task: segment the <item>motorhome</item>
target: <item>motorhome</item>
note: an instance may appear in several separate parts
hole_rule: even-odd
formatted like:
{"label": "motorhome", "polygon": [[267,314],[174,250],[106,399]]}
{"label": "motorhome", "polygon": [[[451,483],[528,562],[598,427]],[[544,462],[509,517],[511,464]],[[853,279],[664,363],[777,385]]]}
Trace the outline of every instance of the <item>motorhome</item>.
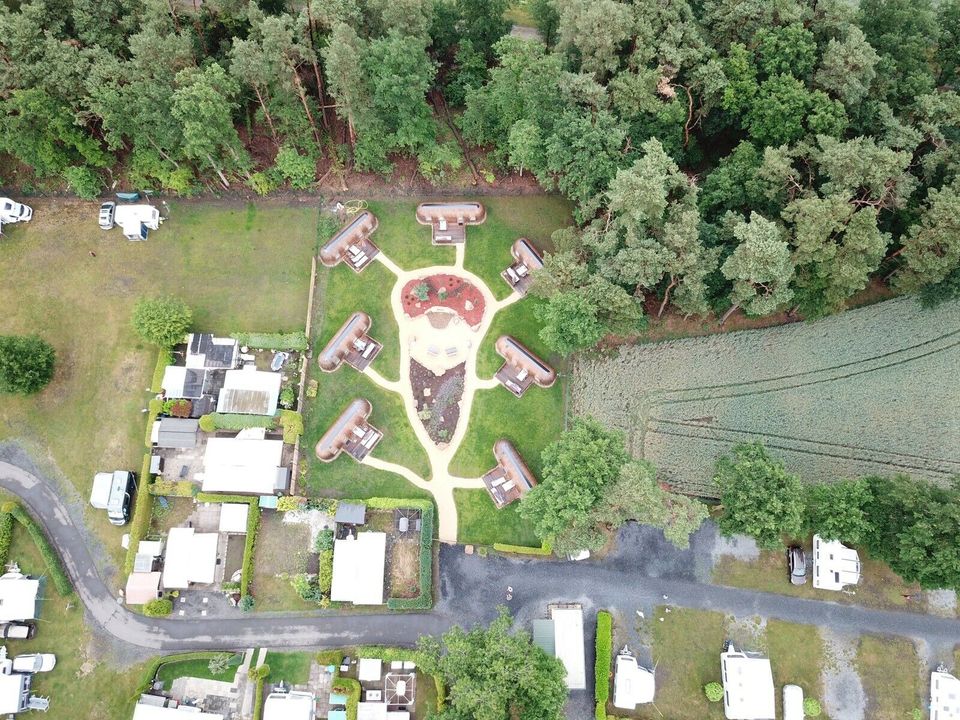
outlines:
{"label": "motorhome", "polygon": [[126,524],[129,520],[133,493],[135,489],[135,481],[133,473],[127,471],[101,472],[95,475],[89,503],[97,509],[106,510],[109,521],[114,525],[120,526]]}

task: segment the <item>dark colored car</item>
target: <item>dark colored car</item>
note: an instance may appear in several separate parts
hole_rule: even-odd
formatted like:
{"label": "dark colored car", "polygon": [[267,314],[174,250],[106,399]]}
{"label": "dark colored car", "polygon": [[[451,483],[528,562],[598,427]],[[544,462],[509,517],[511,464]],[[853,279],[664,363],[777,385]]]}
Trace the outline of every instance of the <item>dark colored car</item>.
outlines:
{"label": "dark colored car", "polygon": [[806,583],[806,560],[804,550],[798,546],[790,546],[787,551],[787,558],[790,578],[790,582],[795,585],[801,585]]}
{"label": "dark colored car", "polygon": [[0,638],[7,639],[28,639],[36,636],[36,625],[31,623],[11,622],[0,623]]}

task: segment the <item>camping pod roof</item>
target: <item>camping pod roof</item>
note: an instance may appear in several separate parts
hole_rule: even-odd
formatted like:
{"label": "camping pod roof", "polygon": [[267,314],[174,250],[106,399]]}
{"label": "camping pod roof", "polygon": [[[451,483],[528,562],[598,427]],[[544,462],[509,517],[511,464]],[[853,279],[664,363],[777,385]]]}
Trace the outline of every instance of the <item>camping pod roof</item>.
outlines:
{"label": "camping pod roof", "polygon": [[367,333],[371,325],[371,319],[366,313],[359,311],[352,314],[334,335],[325,347],[319,357],[318,362],[322,370],[329,372],[335,370],[341,363],[344,356],[349,350],[353,342]]}
{"label": "camping pod roof", "polygon": [[496,352],[509,363],[518,367],[524,368],[533,376],[536,383],[542,387],[550,387],[556,381],[556,372],[541,359],[521,343],[511,336],[503,335],[498,338],[495,345]]}
{"label": "camping pod roof", "polygon": [[369,401],[363,398],[357,398],[350,403],[320,439],[316,446],[316,454],[322,460],[328,461],[334,459],[339,453],[353,428],[364,422],[369,416],[372,411],[372,407]]}
{"label": "camping pod roof", "polygon": [[337,264],[350,245],[361,239],[365,238],[375,231],[378,226],[378,221],[375,215],[368,211],[363,211],[355,218],[344,226],[320,249],[320,261],[326,266],[331,267]]}

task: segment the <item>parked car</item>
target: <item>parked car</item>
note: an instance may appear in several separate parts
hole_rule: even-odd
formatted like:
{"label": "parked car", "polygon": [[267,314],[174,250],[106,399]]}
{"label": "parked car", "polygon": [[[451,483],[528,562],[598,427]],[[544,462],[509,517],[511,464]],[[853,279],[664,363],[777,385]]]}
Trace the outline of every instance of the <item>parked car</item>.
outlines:
{"label": "parked car", "polygon": [[116,204],[115,202],[105,202],[100,206],[99,215],[99,227],[104,230],[109,230],[114,228]]}
{"label": "parked car", "polygon": [[795,585],[801,585],[806,583],[806,560],[804,550],[798,546],[792,546],[788,548],[787,554],[790,582]]}
{"label": "parked car", "polygon": [[32,220],[32,208],[24,204],[15,201],[9,198],[0,198],[0,222],[5,223],[9,223],[26,222]]}
{"label": "parked car", "polygon": [[5,639],[28,639],[35,636],[37,629],[35,624],[15,622],[8,622],[6,623],[0,623],[0,638]]}
{"label": "parked car", "polygon": [[54,669],[56,662],[56,658],[54,654],[48,653],[38,653],[15,656],[12,662],[12,668],[14,672],[27,673],[31,673],[48,672]]}

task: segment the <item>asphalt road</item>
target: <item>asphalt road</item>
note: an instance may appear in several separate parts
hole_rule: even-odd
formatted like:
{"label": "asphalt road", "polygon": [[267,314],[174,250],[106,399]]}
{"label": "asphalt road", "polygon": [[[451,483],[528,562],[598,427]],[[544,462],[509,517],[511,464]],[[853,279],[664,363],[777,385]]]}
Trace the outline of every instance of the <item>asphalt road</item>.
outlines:
{"label": "asphalt road", "polygon": [[14,465],[0,461],[0,486],[17,495],[42,524],[61,555],[91,622],[123,643],[160,651],[246,647],[317,648],[359,644],[413,645],[421,634],[437,634],[455,624],[485,623],[494,617],[509,585],[515,589],[508,607],[520,623],[544,614],[548,602],[582,602],[587,610],[605,608],[628,614],[660,604],[719,611],[738,616],[761,616],[831,628],[839,631],[906,636],[936,645],[960,642],[960,621],[917,613],[884,611],[712,585],[706,576],[703,556],[714,528],[708,526],[698,533],[689,551],[676,551],[654,530],[633,525],[622,529],[617,551],[601,561],[567,562],[466,555],[460,546],[442,546],[440,553],[440,593],[433,611],[422,613],[359,613],[341,614],[319,611],[308,615],[240,614],[233,618],[199,619],[150,619],[131,612],[119,604],[99,574],[84,533],[77,527],[53,485]]}

